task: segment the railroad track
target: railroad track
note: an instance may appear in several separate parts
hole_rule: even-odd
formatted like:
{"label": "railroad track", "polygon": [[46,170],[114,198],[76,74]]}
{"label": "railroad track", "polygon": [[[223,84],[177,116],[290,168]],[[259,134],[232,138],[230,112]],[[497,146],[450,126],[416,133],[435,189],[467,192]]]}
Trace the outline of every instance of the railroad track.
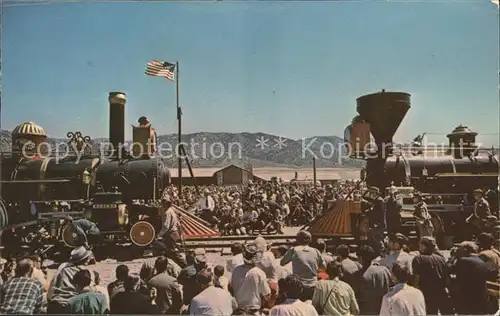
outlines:
{"label": "railroad track", "polygon": [[[244,244],[253,241],[259,235],[242,235],[238,236],[225,236],[205,238],[191,238],[184,240],[184,246],[189,249],[200,248],[210,249],[225,248],[230,248],[234,242],[240,242]],[[272,246],[290,245],[295,242],[296,234],[281,235],[277,234],[278,235],[261,235],[268,243],[272,243]],[[337,241],[348,244],[352,244],[356,240],[351,237],[345,237],[337,239],[339,240]]]}

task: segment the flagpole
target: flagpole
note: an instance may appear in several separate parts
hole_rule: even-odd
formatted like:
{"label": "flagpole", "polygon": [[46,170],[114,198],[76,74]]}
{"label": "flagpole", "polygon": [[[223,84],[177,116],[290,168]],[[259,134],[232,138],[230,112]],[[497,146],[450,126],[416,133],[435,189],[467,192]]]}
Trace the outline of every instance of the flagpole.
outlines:
{"label": "flagpole", "polygon": [[179,180],[178,185],[179,197],[183,196],[182,195],[182,159],[181,148],[182,138],[181,140],[182,130],[181,119],[182,113],[181,108],[179,102],[179,63],[177,60],[176,65],[176,74],[175,78],[176,82],[176,101],[177,109],[178,131],[178,147],[176,152],[178,156],[178,178]]}

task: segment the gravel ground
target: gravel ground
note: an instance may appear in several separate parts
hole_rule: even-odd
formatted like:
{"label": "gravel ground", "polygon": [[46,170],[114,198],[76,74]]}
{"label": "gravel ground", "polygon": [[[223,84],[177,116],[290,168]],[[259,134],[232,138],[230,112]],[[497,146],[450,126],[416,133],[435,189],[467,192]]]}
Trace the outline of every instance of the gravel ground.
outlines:
{"label": "gravel ground", "polygon": [[[101,281],[101,285],[105,286],[115,280],[115,269],[120,264],[126,264],[132,273],[139,273],[141,267],[143,263],[147,258],[142,258],[129,261],[118,261],[113,259],[109,259],[101,261],[91,267],[100,274]],[[218,248],[219,249],[207,249],[207,258],[209,266],[221,265],[225,266],[225,263],[230,254],[229,248],[222,249]],[[48,278],[51,279],[56,271],[55,263],[48,260],[45,264],[47,266],[51,266],[51,268],[47,270]],[[298,227],[285,227],[283,232],[287,235],[294,235],[301,229]],[[207,244],[211,242],[207,240]],[[204,243],[200,243],[200,245]]]}
{"label": "gravel ground", "polygon": [[[91,266],[93,270],[97,271],[100,275],[101,279],[101,285],[106,286],[111,282],[115,281],[115,271],[116,267],[120,264],[126,264],[129,268],[131,272],[135,273],[139,273],[141,267],[143,263],[147,258],[136,259],[136,260],[120,262],[110,259],[105,260]],[[219,253],[215,253],[207,252],[208,265],[210,266],[221,265],[225,266],[226,259],[230,256],[226,255],[222,255]],[[50,280],[57,269],[48,269],[48,276]],[[442,251],[442,253],[447,260],[449,257],[449,251]],[[412,252],[412,254],[417,255],[417,252]]]}
{"label": "gravel ground", "polygon": [[[99,272],[101,280],[101,285],[105,286],[115,280],[115,271],[116,267],[120,264],[126,264],[129,268],[132,273],[139,273],[142,265],[147,258],[143,258],[130,261],[119,262],[113,259],[109,259],[101,261],[94,265],[90,266],[93,270]],[[207,252],[207,257],[209,266],[221,265],[225,266],[225,261],[228,256],[222,256],[217,253],[211,253]],[[50,280],[56,271],[56,267],[52,269],[48,269],[47,273]]]}

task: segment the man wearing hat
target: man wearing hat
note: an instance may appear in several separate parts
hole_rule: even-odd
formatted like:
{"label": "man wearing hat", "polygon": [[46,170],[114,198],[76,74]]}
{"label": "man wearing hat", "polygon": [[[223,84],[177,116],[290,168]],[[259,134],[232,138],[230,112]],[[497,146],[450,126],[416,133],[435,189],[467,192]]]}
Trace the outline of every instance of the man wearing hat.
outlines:
{"label": "man wearing hat", "polygon": [[151,123],[148,119],[147,117],[143,116],[138,119],[139,127],[146,128],[150,128],[150,154],[154,154],[156,152],[157,142],[157,134],[154,128],[151,127]]}
{"label": "man wearing hat", "polygon": [[466,223],[474,224],[480,231],[487,227],[489,222],[494,222],[496,219],[496,217],[492,216],[490,209],[489,204],[484,197],[483,191],[481,189],[477,189],[473,191],[474,200],[476,201],[474,207],[474,212],[466,219]]}
{"label": "man wearing hat", "polygon": [[176,212],[172,205],[171,198],[167,195],[163,195],[161,200],[162,206],[160,215],[162,223],[162,227],[157,237],[159,239],[164,243],[167,249],[166,254],[178,264],[182,266],[183,264],[183,259],[180,254],[178,244],[181,239],[181,225]]}
{"label": "man wearing hat", "polygon": [[423,294],[425,299],[426,309],[428,315],[437,315],[439,310],[441,315],[446,315],[453,314],[453,310],[448,293],[447,285],[449,280],[446,261],[442,254],[439,253],[435,238],[427,236],[423,236],[419,243],[419,254],[412,260],[412,266],[414,277],[414,286],[420,289]]}
{"label": "man wearing hat", "polygon": [[452,286],[453,289],[452,294],[453,303],[456,313],[460,315],[484,315],[489,314],[488,297],[486,284],[490,272],[487,265],[478,255],[479,248],[475,242],[469,241],[464,241],[459,244],[458,249],[452,255],[450,259],[452,265],[450,268],[450,273],[455,275]]}
{"label": "man wearing hat", "polygon": [[380,193],[379,188],[375,187],[369,187],[367,197],[370,207],[367,212],[371,224],[371,228],[369,234],[371,240],[372,246],[376,252],[380,252],[384,246],[383,241],[384,235],[386,228],[386,207],[385,202]]}
{"label": "man wearing hat", "polygon": [[77,235],[78,239],[76,246],[84,245],[86,248],[90,249],[94,245],[98,244],[100,241],[100,231],[96,224],[88,219],[84,218],[74,220],[71,216],[67,216],[65,220],[65,224],[70,226]]}
{"label": "man wearing hat", "polygon": [[415,219],[418,232],[420,238],[427,236],[433,237],[434,227],[431,220],[431,216],[427,208],[427,204],[423,200],[421,193],[417,192],[413,194],[414,204],[414,210],[413,215]]}
{"label": "man wearing hat", "polygon": [[88,265],[92,261],[93,257],[92,251],[88,250],[83,245],[72,250],[70,255],[69,262],[63,263],[59,266],[51,282],[47,296],[48,305],[47,310],[47,314],[59,314],[67,312],[65,309],[69,299],[78,294],[76,289],[72,283],[72,279],[77,272],[83,269],[88,269]]}
{"label": "man wearing hat", "polygon": [[232,290],[233,295],[236,300],[238,307],[237,315],[258,315],[262,307],[266,306],[271,297],[271,289],[267,281],[266,274],[261,269],[256,266],[261,260],[262,256],[262,252],[258,250],[256,246],[252,244],[246,246],[243,253],[243,258],[244,264],[239,266],[234,269],[231,278],[230,286]]}

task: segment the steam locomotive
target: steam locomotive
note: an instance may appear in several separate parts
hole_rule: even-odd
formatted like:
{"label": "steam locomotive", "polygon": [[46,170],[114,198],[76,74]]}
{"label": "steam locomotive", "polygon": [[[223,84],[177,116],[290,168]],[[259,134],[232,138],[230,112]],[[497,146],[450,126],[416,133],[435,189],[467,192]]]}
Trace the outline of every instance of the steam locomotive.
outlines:
{"label": "steam locomotive", "polygon": [[[393,136],[410,108],[410,94],[401,92],[389,92],[383,91],[357,97],[357,115],[345,130],[344,139],[351,158],[365,160],[366,166],[361,172],[361,177],[368,186],[377,187],[383,195],[387,188],[399,193],[399,197],[403,200],[402,224],[405,233],[415,232],[415,220],[413,216],[413,205],[412,192],[419,191],[426,199],[438,241],[446,236],[455,236],[460,233],[470,231],[465,223],[465,218],[473,212],[472,191],[478,188],[488,192],[488,201],[493,214],[498,217],[498,195],[499,157],[492,151],[488,152],[478,147],[475,142],[476,133],[461,124],[448,135],[449,143],[443,151],[436,147],[432,152],[421,144],[422,137],[417,137],[411,145],[398,147],[393,141]],[[355,236],[365,240],[370,226],[368,217],[363,212],[362,203],[358,201],[335,201],[329,211],[309,225],[309,229],[314,236],[321,237]]]}
{"label": "steam locomotive", "polygon": [[[416,137],[408,148],[397,148],[393,141],[393,136],[410,108],[410,94],[399,92],[387,92],[383,89],[382,92],[362,96],[357,99],[357,110],[359,114],[347,128],[345,134],[349,136],[348,140],[354,150],[350,153],[353,157],[366,159],[366,167],[363,171],[367,186],[376,186],[382,193],[389,187],[396,191],[404,191],[408,188],[422,193],[426,199],[435,229],[439,234],[445,234],[445,229],[462,222],[473,212],[473,203],[472,192],[476,189],[481,189],[489,194],[487,198],[493,213],[497,216],[498,208],[498,194],[499,158],[493,150],[489,151],[479,148],[476,144],[477,133],[472,131],[466,126],[460,125],[447,135],[448,141],[446,148],[432,148],[421,145],[422,136]],[[413,209],[413,202],[410,195],[402,196],[404,202],[403,209],[411,213]],[[413,217],[407,213],[402,220],[412,223]]]}
{"label": "steam locomotive", "polygon": [[[438,147],[433,148],[423,147],[418,136],[410,146],[410,152],[397,148],[393,142],[393,137],[410,107],[410,95],[406,93],[381,91],[383,92],[361,96],[357,100],[357,110],[359,115],[353,119],[353,123],[347,128],[350,139],[346,140],[356,149],[351,152],[352,156],[366,159],[366,181],[368,185],[375,186],[382,190],[392,185],[401,186],[411,186],[420,191],[433,194],[468,193],[477,188],[497,190],[498,185],[498,171],[500,166],[498,155],[480,148],[476,145],[475,140],[477,133],[472,131],[466,126],[460,125],[447,135],[450,145],[443,151]],[[375,146],[366,146],[370,139],[370,133],[374,140]]]}
{"label": "steam locomotive", "polygon": [[0,230],[2,234],[2,246],[7,247],[16,247],[26,245],[50,244],[62,240],[67,246],[74,246],[78,242],[77,235],[69,226],[64,226],[63,219],[70,215],[74,218],[85,217],[96,223],[105,239],[128,240],[139,246],[146,246],[154,240],[159,223],[159,199],[166,186],[170,183],[170,173],[160,158],[151,151],[151,126],[133,127],[133,145],[140,144],[140,150],[129,151],[125,150],[125,114],[126,94],[121,92],[110,92],[109,97],[109,148],[96,154],[92,150],[90,138],[83,136],[80,132],[68,133],[68,151],[63,154],[49,152],[47,144],[48,139],[42,128],[31,122],[22,124],[12,131],[12,152],[2,156],[1,168]]}

